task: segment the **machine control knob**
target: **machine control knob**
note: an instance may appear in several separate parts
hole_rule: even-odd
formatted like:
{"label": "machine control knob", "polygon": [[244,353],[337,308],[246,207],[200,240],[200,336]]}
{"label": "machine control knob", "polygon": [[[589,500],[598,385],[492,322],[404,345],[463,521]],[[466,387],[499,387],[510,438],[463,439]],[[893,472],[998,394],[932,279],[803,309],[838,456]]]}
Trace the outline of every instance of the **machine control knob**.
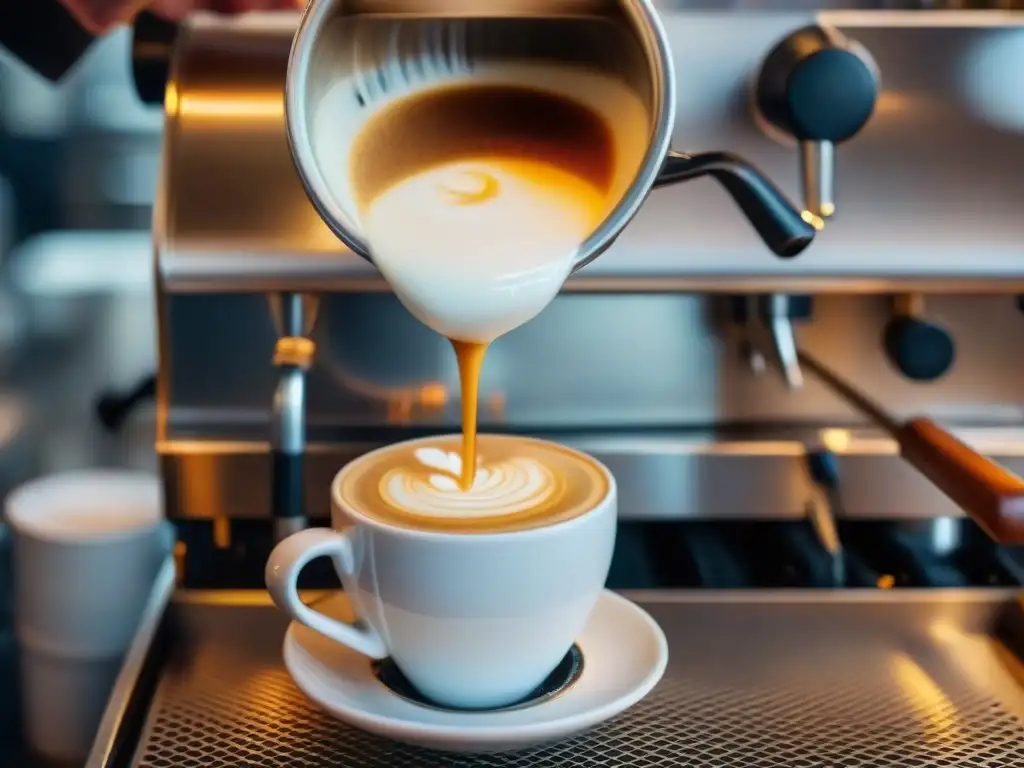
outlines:
{"label": "machine control knob", "polygon": [[886,325],[883,334],[883,347],[890,362],[903,376],[915,381],[933,381],[946,374],[955,361],[955,345],[951,334],[944,328],[921,317],[922,309],[919,297],[898,297],[894,314]]}
{"label": "machine control knob", "polygon": [[862,46],[833,29],[820,26],[810,26],[793,32],[777,44],[765,58],[755,87],[755,103],[760,116],[773,128],[797,140],[800,144],[804,195],[807,211],[821,217],[831,216],[835,209],[833,194],[834,147],[858,134],[873,114],[879,91],[878,69],[870,55]]}
{"label": "machine control knob", "polygon": [[136,17],[133,28],[133,37],[131,53],[133,78],[137,94],[143,103],[149,105],[163,105],[169,76],[173,49],[178,33],[178,25],[150,13],[143,12]]}

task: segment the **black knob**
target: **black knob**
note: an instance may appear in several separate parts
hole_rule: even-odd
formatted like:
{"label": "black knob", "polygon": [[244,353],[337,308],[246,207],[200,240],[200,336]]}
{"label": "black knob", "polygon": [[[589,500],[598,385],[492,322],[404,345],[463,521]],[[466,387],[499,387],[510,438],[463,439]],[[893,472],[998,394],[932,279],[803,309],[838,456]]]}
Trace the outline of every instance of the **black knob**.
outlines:
{"label": "black knob", "polygon": [[949,332],[940,326],[916,317],[898,314],[890,320],[884,329],[883,346],[892,365],[903,375],[915,381],[932,381],[944,375],[953,365],[955,358],[955,344]]}
{"label": "black knob", "polygon": [[150,13],[141,13],[136,17],[133,28],[132,67],[134,82],[137,94],[143,103],[150,105],[162,105],[164,102],[174,44],[178,33],[178,25]]}
{"label": "black knob", "polygon": [[95,407],[97,417],[104,429],[110,432],[118,432],[124,424],[134,409],[145,401],[155,396],[156,390],[156,378],[153,374],[145,377],[131,390],[127,392],[105,392],[97,400]]}
{"label": "black knob", "polygon": [[876,71],[872,62],[857,44],[833,30],[817,26],[810,26],[792,33],[773,48],[764,61],[757,85],[757,105],[763,117],[774,126],[801,141],[826,141],[837,144],[850,138],[860,131],[872,114],[878,95],[878,83]]}
{"label": "black knob", "polygon": [[834,29],[817,26],[810,26],[791,33],[771,50],[763,63],[756,86],[756,106],[761,116],[774,128],[795,138],[801,145],[805,201],[810,212],[828,217],[834,210],[832,193],[833,147],[851,138],[861,130],[873,113],[879,90],[877,69],[866,50]]}

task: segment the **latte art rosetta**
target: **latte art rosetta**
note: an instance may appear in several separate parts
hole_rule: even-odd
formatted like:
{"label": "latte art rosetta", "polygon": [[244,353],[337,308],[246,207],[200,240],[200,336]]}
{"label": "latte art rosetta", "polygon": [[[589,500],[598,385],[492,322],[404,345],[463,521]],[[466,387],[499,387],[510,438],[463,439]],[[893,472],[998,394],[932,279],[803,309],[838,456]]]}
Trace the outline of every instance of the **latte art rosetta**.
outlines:
{"label": "latte art rosetta", "polygon": [[607,496],[611,488],[607,474],[593,459],[562,446],[528,437],[481,434],[477,436],[477,459],[472,485],[467,491],[461,477],[463,435],[439,436],[401,443],[375,450],[351,462],[337,477],[335,492],[353,512],[385,524],[418,531],[475,534],[522,531],[569,521],[591,510]]}
{"label": "latte art rosetta", "polygon": [[455,452],[423,447],[414,452],[419,467],[396,467],[382,477],[380,487],[381,499],[408,514],[444,518],[460,517],[467,519],[531,513],[539,508],[556,504],[565,487],[557,476],[535,459],[524,456],[507,456],[494,463],[480,462],[472,488],[462,491],[457,480],[461,471],[461,456]]}

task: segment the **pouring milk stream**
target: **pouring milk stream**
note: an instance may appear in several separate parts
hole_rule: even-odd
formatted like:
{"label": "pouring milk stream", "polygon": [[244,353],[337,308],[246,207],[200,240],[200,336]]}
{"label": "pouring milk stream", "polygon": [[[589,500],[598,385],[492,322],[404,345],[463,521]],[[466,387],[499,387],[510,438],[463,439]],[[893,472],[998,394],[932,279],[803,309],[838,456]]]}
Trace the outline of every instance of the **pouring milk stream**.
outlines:
{"label": "pouring milk stream", "polygon": [[[471,493],[477,485],[485,485],[492,474],[478,465],[476,440],[479,380],[487,348],[496,339],[535,317],[554,299],[573,268],[583,243],[603,221],[635,178],[648,144],[649,117],[639,98],[620,81],[579,68],[516,66],[467,80],[416,90],[388,103],[367,120],[349,149],[346,184],[351,193],[373,261],[404,306],[420,321],[450,340],[458,360],[462,398],[463,451],[446,469],[458,481],[449,490],[443,477],[433,474],[435,489]],[[328,90],[315,113],[317,142],[339,134],[330,127],[338,111]]]}

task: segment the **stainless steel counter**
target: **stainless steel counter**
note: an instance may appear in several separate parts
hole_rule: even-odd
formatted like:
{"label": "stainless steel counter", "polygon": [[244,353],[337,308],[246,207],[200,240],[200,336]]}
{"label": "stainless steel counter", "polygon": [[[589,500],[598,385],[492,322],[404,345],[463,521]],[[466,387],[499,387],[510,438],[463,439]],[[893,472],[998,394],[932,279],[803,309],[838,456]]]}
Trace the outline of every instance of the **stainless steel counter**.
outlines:
{"label": "stainless steel counter", "polygon": [[[280,644],[287,620],[259,592],[178,593],[150,643],[143,629],[138,663],[148,655],[156,680],[138,670],[123,676],[105,722],[110,729],[89,765],[197,768],[216,764],[390,766],[488,766],[509,768],[550,766],[721,767],[751,768],[856,766],[860,768],[1010,766],[1024,761],[1024,705],[1020,610],[1014,592],[990,591],[971,593],[868,593],[744,592],[726,596],[683,592],[629,593],[665,630],[670,649],[669,669],[653,693],[623,715],[579,737],[517,753],[482,756],[452,756],[401,745],[360,732],[316,710],[295,687],[281,664]],[[145,722],[132,724],[141,710]]]}

